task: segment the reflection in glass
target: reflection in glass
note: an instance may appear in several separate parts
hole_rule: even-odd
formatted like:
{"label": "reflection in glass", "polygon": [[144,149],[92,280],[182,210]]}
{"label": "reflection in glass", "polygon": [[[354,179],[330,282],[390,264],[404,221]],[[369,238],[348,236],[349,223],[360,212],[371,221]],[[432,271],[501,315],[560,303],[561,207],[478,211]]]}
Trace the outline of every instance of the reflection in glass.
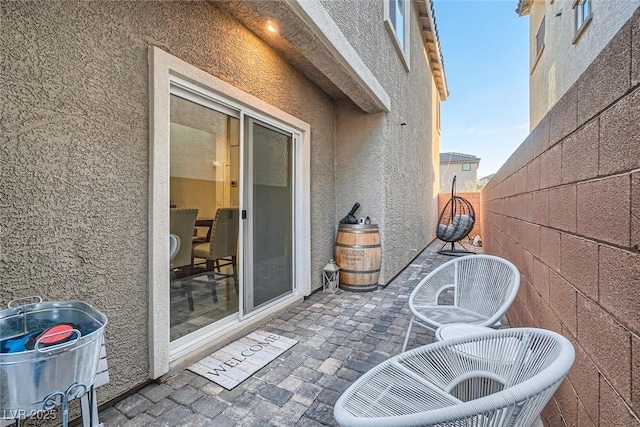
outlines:
{"label": "reflection in glass", "polygon": [[253,300],[248,309],[254,308],[292,292],[293,283],[292,212],[293,189],[292,176],[292,135],[282,133],[267,127],[254,123],[251,130],[253,145],[253,195],[252,199],[253,213]]}

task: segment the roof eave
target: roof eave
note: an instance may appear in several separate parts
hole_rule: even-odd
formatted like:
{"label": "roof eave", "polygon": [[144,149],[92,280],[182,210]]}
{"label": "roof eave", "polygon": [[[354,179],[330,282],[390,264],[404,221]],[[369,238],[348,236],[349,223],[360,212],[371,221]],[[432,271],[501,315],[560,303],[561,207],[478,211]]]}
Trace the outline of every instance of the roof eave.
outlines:
{"label": "roof eave", "polygon": [[436,86],[441,100],[446,100],[449,94],[446,80],[443,57],[440,46],[432,0],[419,0],[416,2],[418,9],[423,41]]}
{"label": "roof eave", "polygon": [[533,1],[534,0],[519,0],[518,5],[515,11],[520,17],[524,16],[529,14],[531,5],[532,5]]}
{"label": "roof eave", "polygon": [[473,160],[466,160],[446,161],[441,161],[440,164],[466,164],[475,163],[479,164],[481,159],[475,159]]}

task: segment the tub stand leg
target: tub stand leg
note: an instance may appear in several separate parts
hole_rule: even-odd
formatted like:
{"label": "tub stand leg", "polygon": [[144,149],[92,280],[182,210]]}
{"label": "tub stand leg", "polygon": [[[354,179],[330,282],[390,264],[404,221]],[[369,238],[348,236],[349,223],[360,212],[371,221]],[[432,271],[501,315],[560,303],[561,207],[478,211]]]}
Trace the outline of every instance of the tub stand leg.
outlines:
{"label": "tub stand leg", "polygon": [[43,407],[44,410],[51,410],[57,406],[61,406],[62,418],[62,427],[68,427],[69,405],[69,401],[73,399],[79,398],[87,393],[87,386],[83,384],[79,384],[75,381],[64,391],[58,391],[50,393],[44,400]]}
{"label": "tub stand leg", "polygon": [[93,384],[90,389],[86,394],[81,397],[81,404],[83,427],[100,427],[98,415],[97,400],[95,387]]}

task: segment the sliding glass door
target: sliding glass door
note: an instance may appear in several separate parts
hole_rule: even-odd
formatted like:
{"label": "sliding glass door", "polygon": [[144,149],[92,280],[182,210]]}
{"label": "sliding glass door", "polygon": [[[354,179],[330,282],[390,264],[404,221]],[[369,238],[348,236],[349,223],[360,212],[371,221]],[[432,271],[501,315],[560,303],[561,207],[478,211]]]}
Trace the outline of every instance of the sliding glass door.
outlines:
{"label": "sliding glass door", "polygon": [[177,237],[179,244],[177,252],[170,262],[169,300],[170,304],[170,340],[174,341],[224,319],[237,315],[239,308],[238,264],[237,259],[239,224],[239,197],[238,193],[240,121],[238,112],[207,100],[190,92],[174,87],[170,96],[170,166],[169,187],[170,233]]}
{"label": "sliding glass door", "polygon": [[294,166],[293,157],[294,137],[291,133],[251,118],[246,123],[245,153],[247,153],[245,165],[246,192],[245,197],[245,260],[244,313],[249,314],[255,310],[292,293],[294,280],[293,253],[293,203],[294,187],[293,178]]}
{"label": "sliding glass door", "polygon": [[[245,115],[175,86],[171,95],[170,150],[170,232],[178,236],[182,245],[171,263],[170,303],[171,341],[175,340],[226,319],[250,314],[292,293],[294,288],[294,133]],[[242,163],[244,174],[240,173]]]}

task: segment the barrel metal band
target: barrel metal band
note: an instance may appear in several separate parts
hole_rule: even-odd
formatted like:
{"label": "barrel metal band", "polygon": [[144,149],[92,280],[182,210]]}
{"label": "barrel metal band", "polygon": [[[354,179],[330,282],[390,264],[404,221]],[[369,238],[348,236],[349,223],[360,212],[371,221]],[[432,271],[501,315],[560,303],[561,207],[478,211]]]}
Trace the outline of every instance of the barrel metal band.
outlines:
{"label": "barrel metal band", "polygon": [[354,284],[341,282],[340,285],[342,287],[349,286],[355,288],[355,290],[357,290],[368,287],[377,287],[378,285],[378,283],[362,284]]}
{"label": "barrel metal band", "polygon": [[370,245],[355,245],[340,243],[336,243],[336,246],[349,248],[356,249],[374,248],[378,248],[382,246],[380,244]]}
{"label": "barrel metal band", "polygon": [[377,234],[379,233],[378,229],[368,229],[364,230],[350,229],[340,229],[339,233],[343,233],[362,234]]}
{"label": "barrel metal band", "polygon": [[380,268],[373,270],[354,270],[342,269],[341,267],[340,272],[346,273],[357,274],[368,274],[375,273],[380,271]]}

